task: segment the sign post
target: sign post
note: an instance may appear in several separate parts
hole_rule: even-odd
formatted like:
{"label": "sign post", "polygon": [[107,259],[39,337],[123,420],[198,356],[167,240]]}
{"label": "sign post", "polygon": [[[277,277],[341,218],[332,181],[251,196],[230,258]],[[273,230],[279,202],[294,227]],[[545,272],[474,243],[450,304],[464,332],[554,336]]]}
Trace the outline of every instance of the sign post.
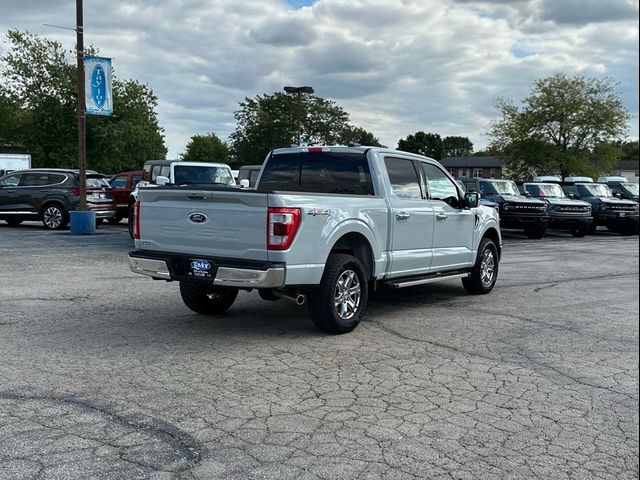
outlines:
{"label": "sign post", "polygon": [[80,197],[78,210],[82,211],[86,211],[86,144],[85,146],[86,132],[85,96],[84,48],[83,31],[83,5],[82,0],[76,0],[76,9],[77,57],[77,70],[78,96],[77,103],[78,125],[79,163],[79,171]]}

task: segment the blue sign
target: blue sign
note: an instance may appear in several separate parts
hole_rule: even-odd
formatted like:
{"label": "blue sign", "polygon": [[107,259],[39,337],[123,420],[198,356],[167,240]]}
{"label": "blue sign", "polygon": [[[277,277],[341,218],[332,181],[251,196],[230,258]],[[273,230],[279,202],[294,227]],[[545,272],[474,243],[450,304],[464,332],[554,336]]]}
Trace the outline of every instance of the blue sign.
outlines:
{"label": "blue sign", "polygon": [[105,115],[109,116],[113,114],[112,89],[112,74],[111,59],[102,57],[85,56],[85,91],[86,113],[90,115]]}

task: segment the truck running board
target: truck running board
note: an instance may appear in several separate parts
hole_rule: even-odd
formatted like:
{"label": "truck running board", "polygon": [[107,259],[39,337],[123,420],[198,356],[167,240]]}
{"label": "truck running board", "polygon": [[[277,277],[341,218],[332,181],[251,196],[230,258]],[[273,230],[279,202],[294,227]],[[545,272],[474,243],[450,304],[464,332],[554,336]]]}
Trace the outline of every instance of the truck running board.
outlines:
{"label": "truck running board", "polygon": [[471,272],[465,271],[466,272],[457,271],[455,272],[446,272],[418,277],[414,277],[395,279],[383,282],[383,284],[390,288],[395,289],[408,287],[431,283],[449,279],[464,278],[469,276]]}

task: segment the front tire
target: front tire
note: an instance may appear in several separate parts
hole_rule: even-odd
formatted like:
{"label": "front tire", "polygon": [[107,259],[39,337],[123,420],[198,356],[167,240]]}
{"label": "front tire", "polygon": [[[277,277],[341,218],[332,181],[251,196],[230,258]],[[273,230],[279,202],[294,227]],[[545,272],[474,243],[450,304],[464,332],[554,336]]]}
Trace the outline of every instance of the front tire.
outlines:
{"label": "front tire", "polygon": [[219,287],[208,285],[202,285],[190,282],[180,281],[180,291],[183,301],[188,308],[197,313],[206,315],[219,314],[226,312],[232,305],[235,301],[238,294],[238,289],[229,287]]}
{"label": "front tire", "polygon": [[316,327],[323,331],[334,334],[341,334],[353,331],[359,323],[366,308],[368,297],[368,277],[362,264],[356,257],[344,254],[331,254],[327,261],[320,284],[309,296],[308,310],[311,318]]}
{"label": "front tire", "polygon": [[540,239],[544,237],[546,233],[547,228],[546,225],[542,224],[541,225],[537,225],[533,227],[529,228],[525,230],[525,235],[530,239]]}
{"label": "front tire", "polygon": [[475,264],[470,273],[470,276],[462,279],[463,286],[468,293],[475,294],[488,294],[494,287],[497,279],[498,273],[499,260],[497,248],[493,241],[486,237],[481,240],[478,250],[478,253]]}
{"label": "front tire", "polygon": [[56,230],[64,229],[69,221],[69,216],[66,210],[58,204],[52,203],[44,206],[42,210],[42,223],[47,229]]}
{"label": "front tire", "polygon": [[571,227],[570,232],[574,238],[582,238],[587,235],[590,229],[590,224],[581,224],[574,226]]}

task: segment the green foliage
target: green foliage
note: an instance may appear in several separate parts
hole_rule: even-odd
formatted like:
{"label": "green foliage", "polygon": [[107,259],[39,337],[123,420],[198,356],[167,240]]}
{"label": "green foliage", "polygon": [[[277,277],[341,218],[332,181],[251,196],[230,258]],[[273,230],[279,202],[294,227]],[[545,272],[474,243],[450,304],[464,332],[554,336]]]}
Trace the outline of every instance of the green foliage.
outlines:
{"label": "green foliage", "polygon": [[[75,57],[57,41],[10,29],[7,36],[10,47],[0,61],[0,143],[20,147],[32,156],[32,167],[59,167],[76,168],[78,164],[78,145],[76,105],[77,99]],[[145,160],[164,158],[167,152],[156,114],[157,98],[149,87],[134,80],[123,81],[113,78],[114,117],[87,117],[87,152],[88,168],[107,173],[141,168]],[[86,53],[91,54],[98,52],[90,47]]]}
{"label": "green foliage", "polygon": [[362,128],[358,127],[347,127],[342,133],[338,143],[343,145],[358,144],[362,146],[384,147],[373,133],[369,132]]}
{"label": "green foliage", "polygon": [[438,160],[443,159],[444,149],[444,144],[442,139],[439,134],[427,133],[420,131],[412,135],[408,135],[405,139],[401,139],[398,144],[398,150],[419,154]]}
{"label": "green foliage", "polygon": [[458,157],[471,156],[473,153],[473,144],[468,137],[458,136],[448,136],[443,139],[443,150],[444,148],[443,157]]}
{"label": "green foliage", "polygon": [[512,176],[523,178],[532,174],[560,174],[564,176],[572,174],[597,176],[616,162],[620,152],[616,152],[611,142],[625,133],[629,116],[620,98],[615,92],[615,84],[609,79],[601,80],[579,76],[569,77],[563,74],[557,74],[535,82],[529,96],[523,100],[522,110],[503,98],[496,100],[495,105],[501,118],[492,123],[489,133],[492,139],[491,147],[504,153],[509,160],[508,168]]}
{"label": "green foliage", "polygon": [[230,136],[231,150],[236,160],[235,165],[262,163],[269,151],[275,148],[286,147],[297,144],[299,139],[298,126],[298,117],[300,121],[300,137],[311,144],[323,144],[328,145],[354,143],[365,145],[379,145],[379,140],[371,133],[363,129],[349,125],[349,114],[334,102],[314,95],[301,95],[299,106],[297,96],[276,92],[272,94],[259,95],[254,98],[246,98],[240,105],[240,109],[234,113],[237,122],[236,129]]}
{"label": "green foliage", "polygon": [[229,150],[226,144],[222,142],[213,132],[205,135],[193,135],[186,146],[185,152],[181,154],[181,159],[189,161],[216,162],[223,163],[227,163],[229,159]]}

